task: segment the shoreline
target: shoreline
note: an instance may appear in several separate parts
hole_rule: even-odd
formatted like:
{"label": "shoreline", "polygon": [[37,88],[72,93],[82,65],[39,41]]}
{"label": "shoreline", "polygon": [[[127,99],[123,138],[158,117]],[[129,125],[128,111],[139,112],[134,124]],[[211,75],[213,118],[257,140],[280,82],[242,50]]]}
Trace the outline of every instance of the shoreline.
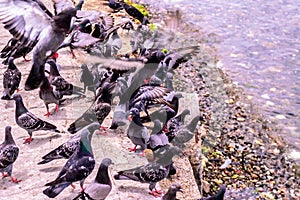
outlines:
{"label": "shoreline", "polygon": [[[185,69],[187,74],[181,73],[188,79],[193,80],[194,87],[199,99],[200,111],[204,120],[200,129],[207,133],[198,136],[203,140],[200,146],[202,152],[201,156],[191,156],[190,161],[194,167],[194,172],[195,178],[199,174],[198,182],[201,194],[205,196],[214,194],[219,188],[220,184],[227,184],[227,188],[226,197],[238,199],[248,198],[271,199],[297,199],[300,195],[300,184],[299,180],[300,172],[299,165],[293,160],[288,157],[290,147],[287,142],[280,134],[281,130],[279,126],[266,119],[263,115],[258,112],[258,108],[247,99],[244,90],[233,84],[229,76],[217,67],[218,57],[215,47],[209,41],[201,31],[195,30],[196,32],[200,33],[199,40],[203,54],[198,56],[189,66],[183,66],[180,70]],[[160,8],[165,12],[162,5],[151,5],[146,7],[150,9],[150,13],[156,13]],[[226,160],[230,160],[231,163],[223,169],[219,169]],[[189,28],[197,29],[191,25]],[[186,30],[182,26],[180,30]]]}

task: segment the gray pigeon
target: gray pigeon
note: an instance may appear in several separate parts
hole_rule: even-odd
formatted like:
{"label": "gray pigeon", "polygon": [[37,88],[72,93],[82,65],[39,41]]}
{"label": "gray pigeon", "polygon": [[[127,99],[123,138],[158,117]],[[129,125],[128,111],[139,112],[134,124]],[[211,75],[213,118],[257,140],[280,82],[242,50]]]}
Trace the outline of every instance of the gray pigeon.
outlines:
{"label": "gray pigeon", "polygon": [[28,144],[33,140],[32,138],[32,134],[34,131],[43,130],[48,131],[48,130],[56,132],[60,132],[55,125],[52,124],[48,122],[42,120],[38,118],[30,112],[27,109],[24,105],[22,98],[20,94],[14,94],[12,97],[15,101],[16,106],[15,111],[15,118],[16,122],[19,126],[27,131],[30,137],[26,139],[24,143],[28,143]]}
{"label": "gray pigeon", "polygon": [[183,193],[181,186],[181,184],[177,183],[173,183],[169,188],[167,192],[162,198],[162,200],[174,200],[178,199],[176,197],[177,192],[181,192]]}
{"label": "gray pigeon", "polygon": [[168,144],[169,144],[168,138],[162,130],[161,122],[157,119],[154,120],[154,125],[153,130],[147,143],[147,148],[152,149],[150,150],[154,151]]}
{"label": "gray pigeon", "polygon": [[105,83],[101,89],[100,95],[98,97],[86,111],[69,126],[68,131],[73,134],[84,127],[94,122],[98,121],[99,125],[101,126],[101,125],[110,112],[111,110],[111,93],[115,84],[116,83]]}
{"label": "gray pigeon", "polygon": [[46,77],[44,77],[44,79],[40,87],[39,92],[39,98],[43,100],[47,110],[47,113],[43,116],[50,116],[51,114],[49,111],[49,104],[53,103],[56,104],[55,108],[54,113],[58,111],[59,104],[63,101],[62,99],[62,95],[60,95],[58,91],[57,92],[49,82],[48,78]]}
{"label": "gray pigeon", "polygon": [[141,123],[140,116],[140,112],[137,108],[133,108],[131,109],[130,110],[130,115],[132,116],[132,120],[129,125],[126,131],[128,138],[132,141],[135,146],[135,147],[130,149],[130,151],[134,151],[135,152],[138,145],[140,146],[142,151],[143,151],[146,149],[148,140],[149,140],[150,136],[148,132],[148,129]]}
{"label": "gray pigeon", "polygon": [[[4,142],[0,145],[0,172],[2,172],[3,176],[3,177],[10,176],[12,182],[17,183],[21,181],[22,180],[18,180],[12,176],[13,163],[15,162],[17,158],[19,153],[19,149],[16,145],[11,133],[11,126],[6,126],[5,131],[5,138]],[[3,174],[6,173],[8,174]]]}
{"label": "gray pigeon", "polygon": [[21,80],[21,73],[13,62],[14,60],[14,58],[10,57],[8,61],[8,66],[7,70],[3,73],[3,89],[4,87],[3,95],[1,98],[1,99],[10,100],[11,98],[11,97],[16,90],[18,90],[19,85]]}
{"label": "gray pigeon", "polygon": [[85,192],[78,195],[78,196],[73,199],[74,200],[75,200],[81,197],[81,199],[85,199],[85,196],[87,199],[100,200],[104,200],[109,194],[112,189],[112,184],[109,173],[109,165],[113,164],[112,160],[109,158],[104,158],[101,163],[96,176],[94,180],[90,183],[84,191]]}
{"label": "gray pigeon", "polygon": [[73,7],[66,8],[56,15],[54,17],[40,1],[34,1],[30,0],[26,1],[16,0],[7,0],[5,1],[1,1],[0,6],[0,21],[4,24],[4,28],[8,30],[15,38],[19,38],[19,42],[23,45],[29,46],[35,43],[33,50],[33,64],[28,77],[25,83],[25,90],[32,90],[38,88],[41,84],[45,75],[44,72],[44,65],[47,57],[56,52],[59,46],[63,41],[71,26],[72,18],[76,15],[77,9]]}
{"label": "gray pigeon", "polygon": [[194,130],[195,130],[201,116],[197,115],[187,124],[186,125],[182,125],[176,130],[175,131],[166,133],[167,137],[168,135],[169,140],[172,144],[177,146],[181,146],[185,143],[192,139],[194,135]]}
{"label": "gray pigeon", "polygon": [[80,146],[75,152],[69,159],[64,166],[55,180],[48,183],[44,186],[50,186],[42,192],[50,198],[55,198],[59,194],[67,187],[73,183],[73,182],[80,181],[80,185],[83,191],[83,185],[86,178],[93,170],[95,166],[95,162],[93,154],[91,145],[91,141],[92,135],[94,131],[91,132],[87,129],[83,129],[81,133]]}
{"label": "gray pigeon", "polygon": [[59,146],[42,157],[43,160],[37,164],[44,164],[52,161],[52,160],[65,158],[66,159],[70,158],[80,144],[80,134],[77,134]]}
{"label": "gray pigeon", "polygon": [[160,195],[161,191],[157,190],[155,187],[157,182],[161,181],[162,180],[168,176],[169,172],[170,164],[171,166],[173,156],[177,155],[181,152],[179,148],[177,147],[171,147],[164,155],[161,159],[157,160],[158,161],[151,162],[145,165],[131,169],[120,171],[113,177],[117,180],[131,180],[138,181],[142,183],[149,183],[150,194],[151,194],[156,197]]}

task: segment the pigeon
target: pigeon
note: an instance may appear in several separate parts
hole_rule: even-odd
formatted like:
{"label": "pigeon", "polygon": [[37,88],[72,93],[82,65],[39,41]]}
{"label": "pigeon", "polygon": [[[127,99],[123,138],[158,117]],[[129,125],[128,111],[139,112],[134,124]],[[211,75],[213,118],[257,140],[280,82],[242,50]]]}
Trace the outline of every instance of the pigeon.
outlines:
{"label": "pigeon", "polygon": [[10,57],[8,62],[8,66],[7,70],[3,73],[3,86],[4,90],[1,99],[9,100],[16,90],[18,91],[18,89],[21,79],[21,73],[18,69],[16,65],[14,63],[14,58]]}
{"label": "pigeon", "polygon": [[189,109],[185,109],[181,112],[182,113],[174,117],[167,121],[165,128],[165,132],[170,132],[177,131],[179,127],[183,125],[185,120],[185,117],[190,114],[190,110]]}
{"label": "pigeon", "polygon": [[140,118],[140,112],[137,108],[134,108],[130,109],[130,114],[132,118],[132,120],[129,125],[126,131],[126,133],[128,137],[136,147],[128,149],[135,152],[138,145],[141,147],[141,151],[143,151],[146,149],[148,140],[149,140],[150,136],[148,132],[148,129],[141,123]]}
{"label": "pigeon", "polygon": [[67,95],[71,95],[75,94],[82,95],[84,89],[80,87],[74,85],[66,81],[60,74],[58,70],[58,67],[54,60],[50,60],[48,61],[47,61],[50,66],[50,72],[51,82],[50,82],[53,87],[54,85],[54,89],[58,92],[59,96]]}
{"label": "pigeon", "polygon": [[81,67],[81,73],[80,82],[82,82],[84,86],[83,85],[84,90],[83,93],[85,93],[87,88],[93,92],[95,93],[96,89],[93,87],[95,87],[98,80],[98,77],[97,77],[91,72],[86,64],[82,64]]}
{"label": "pigeon", "polygon": [[199,199],[201,200],[222,200],[224,199],[224,195],[226,191],[226,185],[224,184],[220,186],[220,190],[213,196],[208,197],[204,198]]}
{"label": "pigeon", "polygon": [[176,197],[177,192],[179,192],[183,193],[181,186],[181,184],[177,183],[173,183],[169,188],[167,192],[162,198],[162,200],[174,200],[178,199]]}
{"label": "pigeon", "polygon": [[46,8],[40,1],[26,0],[28,1],[14,0],[7,0],[5,1],[1,1],[0,6],[0,21],[4,24],[4,28],[8,30],[15,38],[19,39],[22,45],[29,46],[35,43],[33,50],[33,64],[28,77],[25,83],[25,90],[30,90],[37,89],[41,84],[45,75],[44,74],[44,65],[47,57],[56,52],[59,46],[63,41],[71,26],[72,18],[76,16],[77,9],[73,7],[66,8],[54,16],[52,16],[42,8]]}
{"label": "pigeon", "polygon": [[104,158],[101,163],[98,170],[97,174],[95,178],[86,188],[83,193],[80,194],[72,200],[74,200],[79,199],[81,196],[81,199],[85,199],[85,196],[87,199],[100,200],[104,200],[109,194],[112,189],[112,183],[109,174],[109,166],[113,163],[111,159],[109,158]]}
{"label": "pigeon", "polygon": [[123,3],[123,7],[128,15],[129,15],[134,18],[139,20],[142,23],[144,20],[144,15],[136,8],[132,6],[125,3]]}
{"label": "pigeon", "polygon": [[161,192],[155,188],[157,182],[161,181],[162,180],[168,176],[169,171],[169,167],[172,161],[173,156],[177,155],[181,153],[180,149],[177,147],[171,147],[164,155],[161,159],[157,160],[158,161],[151,162],[145,165],[131,169],[120,171],[115,175],[114,174],[114,179],[119,180],[131,180],[138,181],[142,183],[149,183],[150,194],[154,196],[158,196],[162,193]]}
{"label": "pigeon", "polygon": [[115,0],[109,0],[109,2],[108,6],[112,9],[113,9],[114,12],[117,12],[121,10],[122,8],[123,10],[123,7],[121,3]]}
{"label": "pigeon", "polygon": [[60,132],[55,125],[52,124],[48,122],[42,120],[38,118],[30,112],[27,109],[24,105],[22,98],[20,94],[14,94],[12,97],[13,100],[15,100],[16,107],[15,110],[15,118],[16,122],[19,126],[27,131],[30,137],[26,139],[24,143],[28,143],[28,144],[33,140],[32,137],[32,133],[35,131],[43,130],[47,131],[49,130],[55,132]]}
{"label": "pigeon", "polygon": [[167,132],[166,135],[168,136],[169,142],[171,142],[173,145],[180,146],[192,139],[194,135],[194,131],[197,125],[200,118],[200,116],[198,115],[194,117],[188,124],[180,126],[177,130],[175,127],[175,131],[171,132]]}
{"label": "pigeon", "polygon": [[122,26],[120,27],[124,30],[127,30],[129,34],[129,31],[134,29],[133,22],[129,19],[125,17],[127,16],[122,16],[121,21],[124,22]]}
{"label": "pigeon", "polygon": [[65,158],[66,159],[70,158],[70,157],[75,151],[79,145],[80,143],[80,134],[77,134],[59,146],[42,157],[43,160],[37,164],[45,164],[51,162],[52,160]]}
{"label": "pigeon", "polygon": [[178,92],[174,92],[172,91],[165,99],[168,103],[169,104],[164,104],[156,111],[151,114],[150,117],[152,120],[155,119],[159,119],[164,124],[163,128],[165,131],[166,122],[168,122],[171,118],[175,117],[178,111],[179,105],[179,99],[184,97],[182,95],[182,94]]}
{"label": "pigeon", "polygon": [[21,57],[23,57],[24,61],[31,61],[27,59],[26,60],[26,55],[30,52],[31,52],[35,44],[34,42],[32,45],[25,46],[15,38],[13,36],[7,43],[7,44],[2,50],[0,54],[0,58],[7,58],[2,62],[4,65],[8,64],[8,61],[10,57],[13,57],[15,59]]}
{"label": "pigeon", "polygon": [[[10,176],[12,182],[17,183],[21,181],[22,180],[18,180],[12,176],[13,163],[15,162],[17,158],[19,153],[19,149],[16,145],[11,133],[11,126],[6,126],[5,129],[5,138],[4,142],[0,145],[0,172],[2,172],[3,177]],[[4,172],[6,173],[8,174],[4,174]]]}
{"label": "pigeon", "polygon": [[73,182],[80,181],[80,185],[83,191],[83,185],[86,178],[93,170],[95,166],[95,162],[92,150],[91,144],[91,140],[93,132],[87,129],[83,129],[81,133],[80,140],[80,145],[66,163],[55,180],[44,185],[49,187],[42,192],[50,198],[54,198],[58,195],[67,187],[73,183]]}
{"label": "pigeon", "polygon": [[117,55],[119,50],[122,48],[122,40],[118,34],[116,29],[112,34],[110,38],[108,40],[105,45],[111,48],[111,55],[109,56]]}
{"label": "pigeon", "polygon": [[111,100],[110,95],[111,97],[111,91],[112,91],[115,84],[116,83],[105,83],[103,87],[102,86],[101,94],[83,114],[78,118],[69,126],[68,131],[72,134],[73,134],[80,130],[84,127],[94,122],[98,122],[100,126],[106,117],[107,117],[111,110]]}
{"label": "pigeon", "polygon": [[157,119],[154,120],[154,125],[153,130],[147,143],[147,148],[152,150],[153,151],[154,151],[168,144],[169,144],[169,142],[168,138],[163,131],[161,126],[161,122]]}
{"label": "pigeon", "polygon": [[54,113],[58,111],[59,104],[63,101],[62,99],[62,95],[60,95],[58,91],[55,90],[49,82],[48,78],[46,77],[44,77],[44,79],[40,87],[39,94],[40,99],[42,99],[43,100],[47,110],[47,113],[43,116],[50,116],[51,114],[49,111],[49,104],[53,103],[57,105],[56,106],[54,112]]}

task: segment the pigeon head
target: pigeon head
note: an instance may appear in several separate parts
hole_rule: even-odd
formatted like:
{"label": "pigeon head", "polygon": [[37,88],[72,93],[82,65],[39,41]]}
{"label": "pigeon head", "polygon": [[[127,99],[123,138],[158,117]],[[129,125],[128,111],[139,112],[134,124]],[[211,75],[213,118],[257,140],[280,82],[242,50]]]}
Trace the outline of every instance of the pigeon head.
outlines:
{"label": "pigeon head", "polygon": [[101,163],[102,164],[106,166],[110,166],[110,165],[114,164],[110,158],[104,158]]}
{"label": "pigeon head", "polygon": [[55,24],[57,28],[62,30],[66,32],[68,32],[69,31],[71,26],[72,18],[76,16],[77,10],[76,8],[72,8],[70,7],[65,9],[55,16],[53,18]]}
{"label": "pigeon head", "polygon": [[140,113],[139,109],[135,108],[131,108],[129,114],[130,115],[133,117],[138,116]]}
{"label": "pigeon head", "polygon": [[22,99],[21,95],[16,93],[16,95],[15,93],[12,97],[13,100],[17,101],[18,100],[22,100]]}
{"label": "pigeon head", "polygon": [[8,62],[8,69],[12,69],[11,70],[17,69],[16,65],[13,63],[14,59],[13,57],[9,57]]}
{"label": "pigeon head", "polygon": [[170,190],[174,192],[174,193],[179,192],[183,193],[182,188],[180,183],[174,183],[170,186]]}
{"label": "pigeon head", "polygon": [[87,65],[86,64],[82,64],[81,67],[81,69],[88,69]]}
{"label": "pigeon head", "polygon": [[12,127],[11,126],[7,126],[6,125],[5,130],[6,133],[11,132]]}

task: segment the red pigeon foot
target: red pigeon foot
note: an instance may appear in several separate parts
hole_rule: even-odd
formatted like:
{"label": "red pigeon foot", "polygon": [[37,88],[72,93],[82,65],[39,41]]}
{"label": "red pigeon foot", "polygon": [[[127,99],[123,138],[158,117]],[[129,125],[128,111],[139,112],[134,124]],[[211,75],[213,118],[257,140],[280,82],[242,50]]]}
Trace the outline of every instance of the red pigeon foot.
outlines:
{"label": "red pigeon foot", "polygon": [[25,140],[23,144],[30,144],[31,142],[32,140],[33,142],[33,138],[30,137],[26,139]]}
{"label": "red pigeon foot", "polygon": [[5,179],[3,178],[10,176],[6,173],[2,172],[2,179]]}
{"label": "red pigeon foot", "polygon": [[77,187],[73,184],[71,184],[71,187],[74,189]]}
{"label": "red pigeon foot", "polygon": [[131,152],[135,152],[136,151],[136,147],[138,146],[133,147],[135,148],[129,148],[130,153]]}
{"label": "red pigeon foot", "polygon": [[10,177],[12,182],[14,183],[18,183],[22,181],[23,180],[19,180],[11,176]]}
{"label": "red pigeon foot", "polygon": [[154,197],[158,197],[162,195],[161,194],[154,192],[156,191],[152,191],[148,193],[154,196]]}
{"label": "red pigeon foot", "polygon": [[43,115],[49,117],[51,114],[48,110],[46,114]]}

